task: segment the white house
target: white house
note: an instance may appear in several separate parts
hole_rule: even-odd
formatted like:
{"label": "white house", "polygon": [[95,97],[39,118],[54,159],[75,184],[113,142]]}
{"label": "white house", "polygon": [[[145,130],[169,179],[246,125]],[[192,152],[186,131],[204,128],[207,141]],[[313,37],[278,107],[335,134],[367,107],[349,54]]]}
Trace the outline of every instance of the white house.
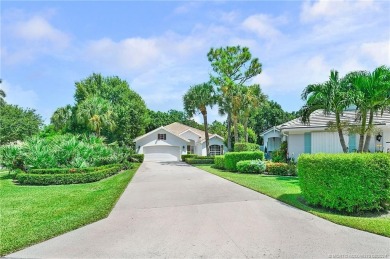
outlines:
{"label": "white house", "polygon": [[[134,141],[137,154],[145,154],[144,161],[180,161],[182,154],[188,154],[207,155],[206,146],[205,135],[204,131],[200,130],[176,122],[169,125],[158,128],[141,136],[137,137]],[[210,133],[209,135],[210,155],[219,155],[224,153],[227,149],[224,144],[223,138],[219,135]]]}
{"label": "white house", "polygon": [[[335,122],[335,114],[325,115],[323,110],[317,110],[310,115],[310,124],[303,124],[298,118],[277,126],[265,131],[261,134],[264,140],[264,148],[267,148],[268,153],[273,151],[279,149],[282,141],[287,140],[288,144],[288,150],[289,156],[295,159],[302,153],[343,153],[337,132],[329,131],[329,122]],[[370,142],[369,151],[372,152],[380,151],[387,152],[388,148],[390,151],[390,112],[384,112],[383,115],[377,113],[374,117],[374,132]],[[343,135],[349,152],[354,152],[358,148],[359,142],[359,134],[349,134]],[[345,110],[340,120],[353,124],[358,124],[355,110]]]}

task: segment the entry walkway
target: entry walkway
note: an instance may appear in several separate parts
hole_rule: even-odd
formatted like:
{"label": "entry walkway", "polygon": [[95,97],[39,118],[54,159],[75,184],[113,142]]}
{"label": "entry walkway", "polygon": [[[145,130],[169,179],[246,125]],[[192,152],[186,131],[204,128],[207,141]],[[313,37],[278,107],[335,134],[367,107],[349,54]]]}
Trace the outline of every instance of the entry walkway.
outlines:
{"label": "entry walkway", "polygon": [[348,258],[359,258],[365,256],[390,256],[390,239],[365,232],[337,225],[279,202],[273,199],[183,163],[144,162],[108,218],[12,254],[7,257],[26,258],[191,258],[197,257],[216,258]]}

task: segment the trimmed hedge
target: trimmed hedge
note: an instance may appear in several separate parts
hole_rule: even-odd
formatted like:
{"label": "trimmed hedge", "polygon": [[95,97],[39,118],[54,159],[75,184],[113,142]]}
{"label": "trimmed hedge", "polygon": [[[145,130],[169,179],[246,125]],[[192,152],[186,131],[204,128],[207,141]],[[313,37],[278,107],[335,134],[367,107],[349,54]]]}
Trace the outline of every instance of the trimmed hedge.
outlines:
{"label": "trimmed hedge", "polygon": [[257,151],[255,152],[230,152],[225,154],[225,161],[224,165],[226,170],[233,171],[233,172],[237,171],[237,167],[236,166],[237,162],[245,160],[255,160],[259,159],[260,160],[264,160],[264,153],[261,151]]}
{"label": "trimmed hedge", "polygon": [[83,173],[74,173],[52,174],[34,174],[22,172],[19,172],[16,176],[17,181],[22,185],[56,185],[75,184],[84,183],[95,182],[113,175],[118,173],[122,169],[122,165],[113,165],[108,168],[99,168],[95,171]]}
{"label": "trimmed hedge", "polygon": [[223,169],[221,170],[225,169],[224,162],[225,164],[225,159],[224,155],[218,155],[214,157],[214,166],[212,167],[219,169]]}
{"label": "trimmed hedge", "polygon": [[214,164],[214,159],[209,157],[207,158],[187,158],[186,161],[188,164]]}
{"label": "trimmed hedge", "polygon": [[238,152],[251,151],[259,151],[260,149],[258,144],[254,143],[235,143],[234,146],[234,152]]}
{"label": "trimmed hedge", "polygon": [[27,172],[30,174],[59,174],[78,173],[86,173],[102,169],[109,168],[120,164],[108,164],[110,165],[106,165],[98,167],[75,168],[61,168],[41,169],[32,169]]}
{"label": "trimmed hedge", "polygon": [[273,162],[270,162],[266,163],[266,172],[269,174],[273,175],[292,176],[296,176],[297,174],[297,169],[295,165],[285,163]]}
{"label": "trimmed hedge", "polygon": [[266,168],[265,162],[261,160],[244,160],[237,163],[237,168],[238,172],[243,173],[252,173],[259,174],[264,172]]}
{"label": "trimmed hedge", "polygon": [[371,154],[361,154],[351,153],[349,154],[317,154],[313,155],[303,154],[299,156],[298,163],[298,170],[299,180],[303,196],[310,205],[319,205],[328,208],[350,213],[355,212],[388,209],[390,200],[390,156],[381,153]]}
{"label": "trimmed hedge", "polygon": [[184,155],[181,155],[181,160],[185,162],[187,158],[195,158],[198,156],[195,154],[188,154]]}
{"label": "trimmed hedge", "polygon": [[133,154],[131,155],[130,156],[130,162],[135,162],[142,163],[144,160],[144,154]]}

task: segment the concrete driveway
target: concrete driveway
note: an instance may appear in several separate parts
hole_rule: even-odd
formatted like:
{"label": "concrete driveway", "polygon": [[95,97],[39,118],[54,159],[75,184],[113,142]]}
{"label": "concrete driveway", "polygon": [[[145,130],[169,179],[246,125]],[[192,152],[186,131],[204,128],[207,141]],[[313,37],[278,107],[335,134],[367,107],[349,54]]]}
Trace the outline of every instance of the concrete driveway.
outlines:
{"label": "concrete driveway", "polygon": [[268,197],[183,163],[144,162],[108,218],[12,254],[7,257],[26,258],[149,258],[153,257],[172,258],[192,258],[197,257],[220,258],[244,258],[248,257],[261,258],[361,258],[369,256],[383,256],[378,258],[390,258],[390,239],[365,232],[337,225],[279,202]]}

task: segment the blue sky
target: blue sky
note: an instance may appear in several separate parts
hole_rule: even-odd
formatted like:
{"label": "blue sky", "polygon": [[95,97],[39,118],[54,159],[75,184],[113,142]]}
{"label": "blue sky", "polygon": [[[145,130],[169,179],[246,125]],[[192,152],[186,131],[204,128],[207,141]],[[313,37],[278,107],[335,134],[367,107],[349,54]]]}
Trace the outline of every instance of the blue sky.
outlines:
{"label": "blue sky", "polygon": [[[128,81],[131,87],[141,95],[150,109],[165,111],[172,109],[182,110],[182,97],[189,86],[207,81],[211,69],[206,55],[210,48],[231,45],[248,46],[254,57],[258,57],[263,65],[263,73],[251,81],[260,84],[264,92],[288,111],[298,110],[301,106],[300,93],[308,84],[326,81],[331,69],[336,69],[342,74],[356,70],[372,70],[381,65],[390,65],[390,1],[317,1],[148,1],[96,1],[25,1],[1,1],[1,87],[7,94],[6,102],[33,108],[48,122],[55,109],[66,104],[73,104],[74,82],[85,78],[94,72],[110,75],[116,75]],[[210,120],[222,120],[215,108],[210,114]]]}

